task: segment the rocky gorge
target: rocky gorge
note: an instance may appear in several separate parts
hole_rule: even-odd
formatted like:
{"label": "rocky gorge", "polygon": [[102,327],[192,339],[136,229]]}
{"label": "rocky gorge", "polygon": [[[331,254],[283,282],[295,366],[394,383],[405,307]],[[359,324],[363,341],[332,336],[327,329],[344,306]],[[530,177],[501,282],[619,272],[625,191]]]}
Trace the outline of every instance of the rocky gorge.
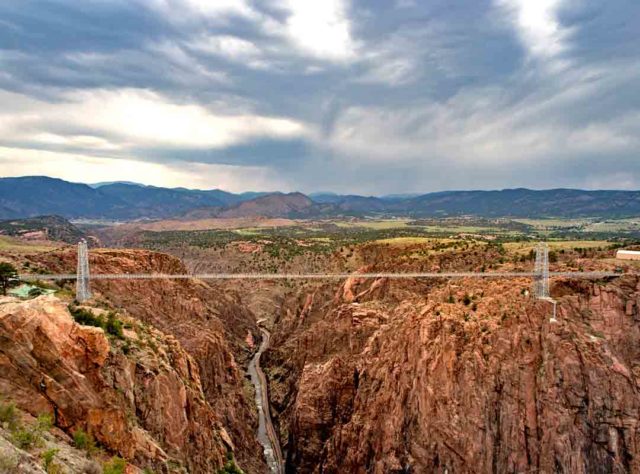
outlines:
{"label": "rocky gorge", "polygon": [[517,472],[616,473],[640,471],[639,443],[640,377],[640,280],[637,276],[590,282],[555,280],[551,291],[558,304],[557,320],[551,320],[551,303],[529,297],[530,280],[484,280],[434,281],[427,289],[410,282],[384,280],[367,281],[354,277],[340,286],[322,285],[297,292],[286,302],[275,326],[272,349],[266,353],[265,366],[270,382],[274,416],[287,457],[288,472],[321,472],[326,473]]}
{"label": "rocky gorge", "polygon": [[[93,435],[106,456],[118,455],[127,460],[131,469],[152,469],[156,472],[219,472],[231,457],[245,473],[269,472],[258,437],[259,417],[247,371],[262,338],[258,320],[271,331],[271,344],[260,348],[273,422],[283,453],[286,472],[314,473],[533,472],[619,473],[640,471],[638,432],[640,401],[640,278],[629,276],[591,281],[554,279],[550,293],[557,303],[557,320],[551,320],[551,303],[531,298],[529,279],[387,280],[353,277],[339,283],[311,282],[297,285],[226,283],[213,284],[192,280],[94,280],[94,300],[88,308],[97,315],[115,312],[124,326],[122,338],[75,322],[63,293],[22,301],[8,297],[0,301],[0,396],[12,399],[27,418],[51,413],[58,444],[73,446],[72,434],[80,428]],[[500,248],[480,244],[460,253],[455,247],[429,252],[418,244],[400,249],[377,243],[360,246],[351,260],[362,271],[407,271],[437,268],[467,270],[508,260]],[[91,268],[95,273],[185,273],[190,269],[171,255],[143,250],[91,250]],[[68,273],[76,264],[72,248],[26,256],[30,267]],[[596,255],[580,265],[606,266]],[[418,262],[406,258],[421,253]]]}

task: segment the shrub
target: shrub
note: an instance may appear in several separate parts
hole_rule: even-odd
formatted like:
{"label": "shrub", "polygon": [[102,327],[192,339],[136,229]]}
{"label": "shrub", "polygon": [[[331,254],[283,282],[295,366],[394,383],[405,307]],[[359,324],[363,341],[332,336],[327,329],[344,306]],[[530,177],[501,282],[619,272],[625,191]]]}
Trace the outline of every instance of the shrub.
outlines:
{"label": "shrub", "polygon": [[27,429],[16,429],[12,434],[12,440],[13,444],[19,448],[24,450],[28,450],[35,446],[40,440],[40,436],[35,430]]}
{"label": "shrub", "polygon": [[471,297],[467,294],[465,294],[463,298],[463,303],[466,307],[467,306],[471,303]]}
{"label": "shrub", "polygon": [[113,312],[109,312],[108,316],[105,329],[107,333],[117,337],[124,340],[123,328],[122,321],[118,320]]}
{"label": "shrub", "polygon": [[97,316],[92,312],[83,308],[79,308],[71,306],[69,306],[69,310],[75,321],[79,324],[88,326],[99,327],[104,328],[105,324],[103,316]]}
{"label": "shrub", "polygon": [[46,472],[49,473],[51,468],[52,469],[54,465],[53,461],[56,455],[59,451],[59,449],[50,449],[41,454],[41,456],[43,460],[43,466]]}
{"label": "shrub", "polygon": [[88,433],[81,429],[77,429],[73,434],[74,444],[77,448],[85,451],[90,454],[96,450],[96,446],[95,441],[92,435]]}
{"label": "shrub", "polygon": [[42,434],[50,429],[53,425],[51,415],[46,413],[39,415],[35,424],[25,428],[20,427],[15,409],[15,405],[13,403],[2,405],[0,419],[9,424],[9,428],[12,433],[11,438],[13,444],[22,449],[30,449],[35,446],[42,444]]}
{"label": "shrub", "polygon": [[45,432],[50,430],[53,426],[53,420],[52,416],[48,413],[43,413],[38,416],[37,421],[37,430],[41,432]]}
{"label": "shrub", "polygon": [[15,405],[12,401],[9,403],[0,403],[0,423],[6,423],[9,425],[9,429],[13,431],[17,427],[18,423],[18,417]]}
{"label": "shrub", "polygon": [[69,306],[69,310],[74,319],[78,324],[102,328],[106,333],[121,339],[124,339],[123,329],[123,325],[121,321],[117,319],[116,314],[112,312],[108,313],[106,321],[102,315],[96,316],[92,311],[82,308],[78,308],[73,306]]}
{"label": "shrub", "polygon": [[103,465],[103,474],[124,474],[127,464],[125,460],[121,458],[117,457],[113,457],[111,460]]}
{"label": "shrub", "polygon": [[218,471],[218,474],[245,474],[235,463],[232,453],[227,453],[227,461],[223,467],[223,468]]}

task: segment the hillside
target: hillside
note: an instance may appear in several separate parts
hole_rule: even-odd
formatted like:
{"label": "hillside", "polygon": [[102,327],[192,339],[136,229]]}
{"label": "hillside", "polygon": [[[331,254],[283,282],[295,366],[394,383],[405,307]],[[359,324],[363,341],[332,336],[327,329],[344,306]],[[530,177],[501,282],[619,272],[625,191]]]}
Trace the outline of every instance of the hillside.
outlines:
{"label": "hillside", "polygon": [[8,178],[0,178],[0,219],[8,219],[32,217],[42,215],[59,215],[66,218],[83,217],[105,217],[113,214],[113,209],[117,207],[126,207],[126,203],[119,199],[106,198],[100,191],[83,184],[70,183],[59,179],[37,176],[32,177]]}
{"label": "hillside", "polygon": [[265,217],[302,217],[310,214],[314,214],[314,202],[302,193],[294,193],[286,194],[277,193],[264,196],[248,201],[239,204],[231,208],[220,213],[218,217],[227,218],[254,217],[260,216]]}
{"label": "hillside", "polygon": [[556,189],[539,191],[526,189],[507,189],[499,191],[454,191],[429,194],[395,202],[388,207],[389,210],[407,211],[417,215],[429,216],[466,214],[487,217],[500,217],[504,216],[517,217],[616,217],[632,216],[640,214],[640,191],[588,191],[568,189]]}
{"label": "hillside", "polygon": [[0,178],[0,219],[12,219],[56,214],[69,219],[78,218],[87,218],[121,220],[143,218],[161,218],[179,215],[193,209],[211,206],[229,206],[256,197],[254,193],[238,195],[219,190],[200,191],[180,188],[172,189],[123,183],[106,184],[96,188],[87,185],[67,182],[59,179],[44,177],[22,177],[20,178]]}
{"label": "hillside", "polygon": [[24,240],[46,240],[64,242],[74,244],[87,237],[81,230],[64,218],[59,216],[40,216],[31,218],[0,221],[0,235],[5,235],[20,238]]}

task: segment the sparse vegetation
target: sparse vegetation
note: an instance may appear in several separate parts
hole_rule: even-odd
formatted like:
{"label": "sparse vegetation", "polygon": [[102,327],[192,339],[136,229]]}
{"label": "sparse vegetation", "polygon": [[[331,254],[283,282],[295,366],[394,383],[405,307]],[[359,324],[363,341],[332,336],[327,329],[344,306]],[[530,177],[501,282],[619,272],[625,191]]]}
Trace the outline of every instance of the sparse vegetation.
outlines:
{"label": "sparse vegetation", "polygon": [[77,429],[73,434],[73,438],[75,447],[84,451],[91,455],[96,451],[97,447],[93,436],[82,429]]}
{"label": "sparse vegetation", "polygon": [[80,308],[72,306],[69,306],[69,310],[75,321],[79,324],[87,326],[99,327],[104,328],[105,324],[104,318],[100,315],[96,316],[93,312],[84,308]]}
{"label": "sparse vegetation", "polygon": [[471,304],[472,300],[469,294],[465,293],[465,294],[462,301],[465,306],[469,306]]}
{"label": "sparse vegetation", "polygon": [[18,425],[18,416],[15,404],[12,402],[2,402],[0,405],[0,424],[7,424],[8,428],[12,431],[16,429]]}
{"label": "sparse vegetation", "polygon": [[52,474],[55,472],[59,472],[60,470],[57,464],[54,463],[54,459],[59,451],[59,449],[52,448],[47,450],[40,455],[43,461],[43,467],[47,473]]}
{"label": "sparse vegetation", "polygon": [[15,455],[11,454],[0,453],[0,473],[13,474],[18,472],[18,467],[19,461]]}
{"label": "sparse vegetation", "polygon": [[41,432],[46,432],[51,430],[53,426],[53,420],[52,416],[48,413],[43,413],[38,416],[36,424],[37,429]]}
{"label": "sparse vegetation", "polygon": [[87,309],[77,307],[70,305],[69,310],[74,319],[78,324],[102,328],[106,333],[120,339],[124,339],[123,329],[123,325],[114,312],[109,312],[106,319],[101,315],[96,315],[91,311]]}
{"label": "sparse vegetation", "polygon": [[236,464],[232,453],[227,453],[227,460],[223,468],[218,471],[218,474],[245,474]]}
{"label": "sparse vegetation", "polygon": [[115,312],[108,313],[105,329],[107,333],[121,339],[124,339],[123,329],[122,322],[116,318]]}
{"label": "sparse vegetation", "polygon": [[113,457],[111,460],[103,464],[103,474],[124,474],[127,464],[125,460],[119,457]]}
{"label": "sparse vegetation", "polygon": [[11,440],[15,446],[19,448],[24,450],[28,450],[36,446],[40,440],[39,434],[35,430],[27,428],[18,428],[12,432]]}
{"label": "sparse vegetation", "polygon": [[38,416],[36,423],[25,427],[21,426],[17,419],[13,423],[13,428],[10,423],[11,439],[13,444],[22,449],[28,450],[41,445],[43,442],[43,434],[51,429],[53,425],[51,416],[45,413]]}

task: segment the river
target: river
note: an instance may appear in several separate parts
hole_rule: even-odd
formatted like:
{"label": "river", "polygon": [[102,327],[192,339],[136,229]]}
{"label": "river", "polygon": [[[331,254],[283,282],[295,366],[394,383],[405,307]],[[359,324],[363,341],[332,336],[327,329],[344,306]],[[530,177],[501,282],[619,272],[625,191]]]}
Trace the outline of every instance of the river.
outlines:
{"label": "river", "polygon": [[263,447],[264,453],[270,474],[282,474],[284,471],[284,463],[278,437],[271,420],[266,378],[260,366],[260,357],[269,345],[270,338],[270,334],[265,328],[260,328],[263,336],[262,341],[258,350],[249,364],[248,371],[255,389],[255,400],[259,416],[258,439]]}

